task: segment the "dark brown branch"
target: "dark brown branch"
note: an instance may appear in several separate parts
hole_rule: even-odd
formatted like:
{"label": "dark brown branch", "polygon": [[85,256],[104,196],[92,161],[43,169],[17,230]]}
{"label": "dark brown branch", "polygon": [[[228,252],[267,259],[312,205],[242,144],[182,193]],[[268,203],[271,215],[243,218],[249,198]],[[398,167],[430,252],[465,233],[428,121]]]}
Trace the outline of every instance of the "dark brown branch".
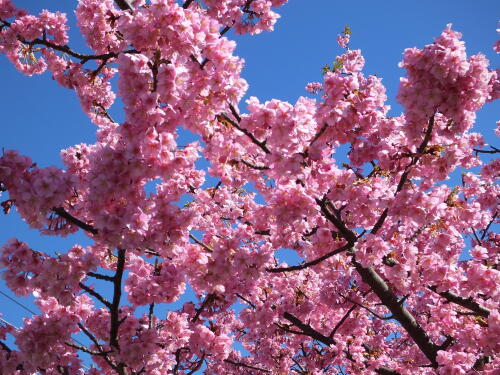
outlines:
{"label": "dark brown branch", "polygon": [[205,307],[215,299],[215,294],[211,293],[207,295],[199,308],[197,309],[195,314],[191,321],[194,323],[195,322],[198,320],[201,314]]}
{"label": "dark brown branch", "polygon": [[242,296],[238,293],[236,293],[236,296],[241,299],[254,309],[256,309],[256,306],[250,301]]}
{"label": "dark brown branch", "polygon": [[242,367],[252,369],[258,371],[270,373],[272,371],[262,368],[261,368],[247,364],[240,362],[235,362],[231,360],[227,359],[225,359],[224,362],[231,364],[238,367]]}
{"label": "dark brown branch", "polygon": [[386,367],[381,367],[376,369],[375,368],[375,372],[378,374],[383,375],[400,375],[400,373],[396,371]]}
{"label": "dark brown branch", "polygon": [[329,346],[331,345],[335,345],[335,341],[333,338],[325,336],[311,327],[310,325],[304,323],[299,319],[293,315],[287,312],[282,315],[286,319],[301,330],[303,334],[312,338]]}
{"label": "dark brown branch", "polygon": [[[31,41],[28,41],[21,38],[21,42],[29,46],[43,45],[57,51],[65,53],[71,56],[81,60],[81,64],[91,60],[102,60],[106,61],[110,59],[118,57],[119,53],[113,52],[102,54],[94,54],[96,55],[88,54],[83,54],[72,50],[69,46],[65,45],[58,45],[47,40],[37,38]],[[132,50],[126,50],[121,53],[128,54],[135,54],[140,53],[136,50],[130,49]]]}
{"label": "dark brown branch", "polygon": [[330,338],[334,338],[333,337],[337,331],[341,326],[348,318],[351,313],[358,307],[355,303],[351,307],[342,318],[335,326],[329,335]]}
{"label": "dark brown branch", "polygon": [[254,233],[258,235],[262,235],[269,236],[270,234],[270,230],[268,229],[266,230],[257,231]]}
{"label": "dark brown branch", "polygon": [[256,165],[246,161],[247,160],[241,159],[241,162],[245,165],[253,169],[258,170],[269,170],[270,168],[264,165],[262,166]]}
{"label": "dark brown branch", "polygon": [[126,11],[127,10],[133,11],[134,9],[128,0],[115,0],[116,5],[122,10]]}
{"label": "dark brown branch", "polygon": [[231,113],[237,121],[239,123],[241,121],[241,117],[235,107],[231,104],[229,104],[229,106]]}
{"label": "dark brown branch", "polygon": [[449,291],[441,292],[437,292],[437,286],[430,286],[429,289],[438,294],[450,302],[452,302],[468,309],[472,311],[477,315],[485,317],[488,317],[491,311],[473,300],[471,297],[467,298],[462,297],[454,293]]}
{"label": "dark brown branch", "polygon": [[[417,164],[419,160],[426,148],[432,136],[432,131],[433,131],[435,115],[432,115],[429,120],[427,129],[423,140],[419,147],[418,146],[417,152],[412,158],[411,162],[406,166],[404,171],[397,186],[395,194],[396,195],[403,189],[404,185],[408,179],[411,167]],[[370,232],[375,235],[384,223],[388,215],[388,208],[386,207],[374,226]]]}
{"label": "dark brown branch", "polygon": [[0,347],[5,351],[10,354],[12,351],[13,350],[9,348],[4,342],[0,341]]}
{"label": "dark brown branch", "polygon": [[347,297],[343,296],[346,300],[366,310],[370,313],[377,318],[381,320],[387,320],[394,319],[394,316],[384,317],[378,314],[371,309],[366,306],[351,299]]}
{"label": "dark brown branch", "polygon": [[332,223],[336,226],[340,233],[347,241],[351,246],[357,241],[357,237],[355,233],[348,228],[347,227],[340,218],[339,218],[333,213],[330,210],[327,206],[328,200],[325,198],[321,200],[316,199],[317,204],[320,206],[322,214]]}
{"label": "dark brown branch", "polygon": [[352,244],[349,243],[345,245],[326,254],[312,261],[304,263],[299,265],[287,267],[275,268],[270,268],[266,269],[267,272],[274,273],[293,271],[304,269],[318,264],[327,259],[333,256],[343,252],[352,248]]}
{"label": "dark brown branch", "polygon": [[376,272],[372,267],[365,268],[353,260],[356,270],[361,276],[364,282],[368,284],[384,305],[389,309],[393,316],[401,325],[428,359],[430,360],[432,367],[437,367],[437,352],[439,348],[430,338],[404,305],[400,304],[396,295],[392,292],[387,284]]}
{"label": "dark brown branch", "polygon": [[118,338],[118,330],[121,323],[119,319],[119,308],[122,291],[121,288],[122,279],[125,267],[125,259],[126,249],[118,249],[117,267],[113,282],[114,285],[112,306],[111,304],[110,309],[110,316],[111,320],[110,335],[110,346],[119,349]]}
{"label": "dark brown branch", "polygon": [[246,129],[242,128],[239,124],[230,118],[224,113],[221,114],[216,117],[219,121],[228,123],[248,137],[251,141],[267,154],[271,154],[270,150],[267,148],[266,143],[265,141],[260,141],[250,132]]}
{"label": "dark brown branch", "polygon": [[88,224],[76,218],[70,214],[62,207],[53,207],[52,211],[67,221],[88,232],[95,235],[98,233],[98,230],[91,225]]}
{"label": "dark brown branch", "polygon": [[489,356],[482,356],[476,360],[472,368],[472,369],[476,371],[480,371],[484,369],[484,366],[490,362],[491,362],[492,358]]}
{"label": "dark brown branch", "polygon": [[193,1],[194,0],[186,0],[182,7],[185,9],[187,9]]}
{"label": "dark brown branch", "polygon": [[153,325],[154,309],[155,304],[153,303],[152,302],[149,306],[148,321],[148,325],[149,329],[152,329]]}
{"label": "dark brown branch", "polygon": [[100,294],[93,289],[80,282],[79,284],[80,288],[84,290],[89,294],[94,297],[102,303],[108,308],[111,308],[111,303],[108,301]]}
{"label": "dark brown branch", "polygon": [[[227,25],[221,30],[220,35],[220,37],[224,36],[232,27],[232,26]],[[233,23],[234,25],[234,22]]]}
{"label": "dark brown branch", "polygon": [[103,357],[106,362],[112,368],[116,370],[116,366],[107,355],[107,352],[105,352],[95,336],[82,325],[84,324],[78,323],[77,324],[80,329],[94,344],[98,349],[100,353],[106,353]]}
{"label": "dark brown branch", "polygon": [[491,220],[487,226],[484,230],[481,237],[481,240],[485,240],[484,239],[488,231],[492,224],[495,220],[498,214],[497,211],[493,216]]}
{"label": "dark brown branch", "polygon": [[312,140],[311,141],[309,145],[310,148],[321,136],[326,130],[328,126],[328,125],[326,122],[316,134]]}
{"label": "dark brown branch", "polygon": [[190,234],[189,237],[191,239],[197,244],[199,245],[208,252],[212,253],[214,251],[209,246],[205,244],[201,241],[197,239],[194,235]]}
{"label": "dark brown branch", "polygon": [[[201,357],[196,363],[194,367],[187,373],[187,375],[191,375],[193,374],[200,369],[202,364],[205,359],[206,355],[206,353],[203,353]],[[191,368],[192,364],[190,367]]]}
{"label": "dark brown branch", "polygon": [[105,356],[110,352],[107,352],[93,351],[88,348],[84,346],[75,344],[68,342],[66,342],[65,345],[82,351],[88,354],[96,356]]}
{"label": "dark brown branch", "polygon": [[497,148],[493,146],[490,146],[491,150],[485,150],[477,149],[473,149],[474,152],[479,153],[484,153],[491,154],[500,153],[500,149]]}
{"label": "dark brown branch", "polygon": [[111,282],[115,281],[114,280],[114,278],[110,276],[100,274],[92,272],[88,272],[87,275],[94,278]]}

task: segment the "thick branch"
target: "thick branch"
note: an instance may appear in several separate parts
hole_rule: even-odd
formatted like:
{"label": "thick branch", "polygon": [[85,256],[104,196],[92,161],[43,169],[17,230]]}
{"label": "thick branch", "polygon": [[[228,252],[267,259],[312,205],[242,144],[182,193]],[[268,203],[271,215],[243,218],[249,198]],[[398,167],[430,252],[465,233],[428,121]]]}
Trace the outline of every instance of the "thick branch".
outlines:
{"label": "thick branch", "polygon": [[450,302],[452,302],[468,309],[472,311],[479,316],[488,317],[490,313],[490,310],[476,302],[471,298],[465,298],[458,295],[452,292],[448,291],[441,292],[437,292],[437,286],[430,286],[429,289],[438,294]]}
{"label": "thick branch", "polygon": [[187,9],[193,1],[194,0],[186,0],[182,7],[185,9]]}
{"label": "thick branch", "polygon": [[333,214],[327,206],[327,199],[325,198],[321,200],[316,199],[317,204],[320,206],[322,214],[332,223],[336,226],[340,233],[347,241],[351,246],[357,241],[357,237],[355,233],[348,228],[343,222],[342,220]]}
{"label": "thick branch", "polygon": [[215,299],[215,294],[211,293],[212,294],[208,294],[204,300],[201,305],[196,311],[195,315],[191,320],[193,323],[197,321],[205,307]]}
{"label": "thick branch", "polygon": [[310,325],[304,323],[299,319],[293,315],[287,312],[283,313],[283,317],[299,328],[303,334],[312,338],[329,346],[331,345],[335,345],[335,341],[333,338],[325,336],[311,327]]}
{"label": "thick branch", "polygon": [[396,371],[386,367],[380,367],[375,370],[376,373],[382,375],[400,375],[400,373]]}
{"label": "thick branch", "polygon": [[119,319],[119,308],[122,290],[121,289],[121,284],[124,271],[125,267],[125,257],[126,249],[118,249],[117,269],[113,279],[114,289],[112,305],[110,307],[111,324],[110,331],[110,346],[119,349],[118,338],[118,329],[121,322]]}
{"label": "thick branch", "polygon": [[433,368],[438,366],[436,359],[439,348],[436,344],[432,342],[428,335],[411,314],[399,300],[396,295],[392,292],[387,284],[376,272],[372,267],[365,268],[355,261],[353,261],[357,271],[361,276],[364,282],[368,284],[385,306],[389,309],[393,316],[403,327],[415,343],[430,361]]}
{"label": "thick branch", "polygon": [[98,233],[98,230],[91,225],[88,224],[76,218],[69,213],[62,207],[53,207],[52,211],[67,221],[88,232],[95,235]]}
{"label": "thick branch", "polygon": [[132,6],[128,0],[115,0],[116,5],[122,10],[126,11],[127,10],[133,11],[134,10]]}

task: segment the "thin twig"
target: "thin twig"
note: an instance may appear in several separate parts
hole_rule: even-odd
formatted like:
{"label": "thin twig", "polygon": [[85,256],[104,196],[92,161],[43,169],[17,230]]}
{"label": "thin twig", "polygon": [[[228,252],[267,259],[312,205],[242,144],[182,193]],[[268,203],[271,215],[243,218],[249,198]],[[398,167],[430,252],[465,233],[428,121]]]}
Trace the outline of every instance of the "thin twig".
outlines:
{"label": "thin twig", "polygon": [[299,265],[287,267],[271,268],[266,269],[267,272],[274,273],[294,271],[304,269],[316,265],[329,258],[352,248],[352,244],[349,243],[345,245],[322,256],[312,261],[304,263]]}
{"label": "thin twig", "polygon": [[272,371],[266,369],[254,366],[240,362],[235,362],[231,360],[227,359],[225,359],[224,362],[231,364],[238,367],[242,367],[252,369],[258,371],[269,373]]}
{"label": "thin twig", "polygon": [[212,253],[213,251],[213,249],[196,238],[194,235],[190,234],[189,233],[189,238],[192,239],[195,243],[199,245],[203,248],[208,252]]}
{"label": "thin twig", "polygon": [[249,305],[254,309],[256,309],[256,306],[250,301],[244,297],[242,296],[238,293],[236,293],[236,296],[241,299]]}
{"label": "thin twig", "polygon": [[266,143],[265,141],[260,141],[250,132],[246,129],[241,127],[238,123],[227,116],[227,114],[223,113],[219,115],[218,114],[217,118],[219,121],[228,123],[248,137],[251,141],[267,154],[271,154],[270,150],[267,148]]}
{"label": "thin twig", "polygon": [[102,303],[108,308],[111,308],[111,303],[108,301],[100,294],[93,289],[80,282],[79,285],[80,288],[84,290],[89,294],[94,297]]}
{"label": "thin twig", "polygon": [[332,330],[328,337],[333,338],[333,337],[337,331],[341,326],[347,319],[352,312],[358,307],[355,303],[351,307],[342,318],[335,326]]}

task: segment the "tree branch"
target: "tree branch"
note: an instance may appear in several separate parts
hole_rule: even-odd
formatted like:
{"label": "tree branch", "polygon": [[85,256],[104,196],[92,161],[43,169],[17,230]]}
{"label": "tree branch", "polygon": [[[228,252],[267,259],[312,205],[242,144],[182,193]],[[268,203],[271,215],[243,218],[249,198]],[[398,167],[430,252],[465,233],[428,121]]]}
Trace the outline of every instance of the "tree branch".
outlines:
{"label": "tree branch", "polygon": [[438,294],[450,302],[452,302],[468,309],[472,311],[477,315],[485,317],[488,317],[491,311],[485,307],[474,301],[471,297],[467,298],[462,297],[452,292],[448,291],[441,292],[437,292],[437,286],[430,286],[427,288]]}
{"label": "tree branch", "polygon": [[62,207],[53,207],[52,211],[67,221],[88,232],[95,235],[98,233],[98,230],[91,225],[84,222],[76,218],[69,213]]}
{"label": "tree branch", "polygon": [[387,284],[376,272],[372,267],[364,268],[353,259],[353,264],[365,283],[367,283],[379,298],[384,305],[389,309],[393,316],[401,325],[428,359],[430,360],[432,367],[436,368],[438,366],[437,361],[437,351],[441,349],[435,344],[403,304],[400,304],[396,295],[392,292]]}
{"label": "tree branch", "polygon": [[345,245],[326,254],[312,261],[304,263],[299,265],[287,267],[275,268],[270,268],[266,269],[267,272],[274,273],[286,272],[299,270],[307,268],[316,265],[329,258],[333,256],[343,252],[351,249],[353,245],[349,243]]}
{"label": "tree branch", "polygon": [[209,247],[209,246],[205,244],[201,241],[197,239],[194,235],[190,234],[189,233],[189,238],[192,239],[195,243],[199,245],[208,252],[211,253],[213,252],[213,249]]}
{"label": "tree branch", "polygon": [[326,197],[321,200],[316,199],[317,204],[320,206],[322,214],[332,223],[333,223],[340,233],[347,241],[352,247],[357,240],[357,237],[355,233],[348,228],[343,222],[343,221],[332,213],[327,206],[328,201]]}
{"label": "tree branch", "polygon": [[247,368],[259,371],[264,372],[270,373],[272,371],[262,368],[261,368],[247,364],[240,362],[235,362],[231,360],[227,359],[225,359],[224,362],[234,365],[234,366]]}
{"label": "tree branch", "polygon": [[342,318],[335,326],[331,332],[328,337],[333,338],[333,337],[337,331],[341,326],[347,319],[352,312],[358,307],[355,303],[351,307]]}
{"label": "tree branch", "polygon": [[228,123],[248,137],[251,141],[267,154],[271,154],[270,150],[267,148],[266,143],[265,141],[260,141],[250,132],[246,129],[242,128],[239,124],[227,116],[227,114],[223,113],[219,115],[218,114],[217,119],[220,121],[224,123]]}
{"label": "tree branch", "polygon": [[103,357],[107,364],[112,368],[116,370],[117,369],[116,365],[112,362],[110,358],[108,357],[107,352],[105,352],[95,336],[89,331],[85,328],[82,323],[77,323],[77,324],[80,329],[94,344],[98,349],[100,353],[105,353]]}
{"label": "tree branch", "polygon": [[127,10],[133,11],[134,9],[128,0],[115,0],[115,4],[122,10],[126,11]]}
{"label": "tree branch", "polygon": [[249,162],[243,159],[239,160],[245,165],[253,169],[258,170],[269,170],[270,168],[264,165],[262,166],[256,165]]}
{"label": "tree branch", "polygon": [[194,0],[186,0],[183,5],[182,7],[185,9],[187,9],[193,1]]}
{"label": "tree branch", "polygon": [[105,356],[110,352],[104,352],[98,351],[100,352],[93,351],[86,347],[82,345],[79,345],[68,342],[66,342],[65,345],[82,351],[88,354],[96,356]]}
{"label": "tree branch", "polygon": [[241,295],[238,293],[234,294],[241,299],[254,309],[256,309],[255,303],[254,305],[252,302],[245,298]]}
{"label": "tree branch", "polygon": [[304,323],[299,319],[293,315],[287,312],[283,313],[283,317],[299,328],[303,334],[312,338],[329,346],[337,344],[333,338],[325,336],[311,327],[310,325]]}
{"label": "tree branch", "polygon": [[[429,142],[431,138],[434,125],[434,121],[435,115],[432,115],[429,120],[428,126],[423,140],[419,147],[418,146],[417,152],[412,158],[411,162],[406,166],[396,189],[395,196],[403,189],[404,185],[408,179],[409,173],[411,167],[417,164]],[[388,207],[386,207],[374,226],[370,232],[375,235],[384,223],[387,217],[388,213]]]}
{"label": "tree branch", "polygon": [[375,368],[375,372],[378,374],[383,375],[400,375],[400,373],[396,371],[386,367],[381,367],[376,369]]}
{"label": "tree branch", "polygon": [[201,305],[196,311],[195,315],[192,319],[191,321],[194,323],[195,322],[198,320],[202,312],[207,305],[207,304],[212,302],[215,298],[215,294],[211,293],[207,295]]}
{"label": "tree branch", "polygon": [[110,276],[100,274],[92,272],[88,272],[87,275],[94,278],[111,282],[115,281],[114,280],[114,278]]}
{"label": "tree branch", "polygon": [[479,153],[484,153],[491,154],[500,153],[500,149],[499,149],[495,147],[490,145],[491,150],[485,150],[477,149],[473,149],[474,153],[475,151],[477,155]]}
{"label": "tree branch", "polygon": [[108,301],[100,294],[93,289],[80,282],[79,285],[80,288],[84,290],[89,294],[94,297],[102,303],[108,308],[111,308],[111,303]]}
{"label": "tree branch", "polygon": [[124,271],[125,267],[125,259],[126,249],[118,249],[117,267],[113,282],[114,286],[113,295],[113,300],[110,309],[111,324],[110,329],[110,346],[111,346],[119,350],[118,335],[118,330],[121,323],[119,319],[119,308],[121,296],[121,284]]}

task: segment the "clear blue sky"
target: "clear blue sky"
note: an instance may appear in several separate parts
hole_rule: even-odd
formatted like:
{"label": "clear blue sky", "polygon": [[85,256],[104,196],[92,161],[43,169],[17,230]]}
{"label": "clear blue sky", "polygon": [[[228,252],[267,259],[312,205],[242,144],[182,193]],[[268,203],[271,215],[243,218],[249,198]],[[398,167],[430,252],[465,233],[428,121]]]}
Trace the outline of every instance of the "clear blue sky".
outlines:
{"label": "clear blue sky", "polygon": [[[252,37],[227,34],[238,42],[237,54],[247,60],[243,74],[250,86],[248,95],[257,96],[262,101],[275,98],[292,102],[305,93],[304,87],[310,81],[321,81],[321,67],[332,62],[341,51],[336,42],[336,36],[346,24],[352,28],[351,48],[362,50],[366,60],[365,74],[376,74],[383,78],[393,115],[402,111],[395,101],[399,79],[405,72],[397,66],[405,48],[416,46],[420,48],[432,42],[450,22],[453,28],[463,33],[469,55],[481,52],[488,57],[493,68],[498,67],[500,59],[491,48],[498,36],[496,29],[500,14],[500,2],[492,0],[443,0],[397,1],[393,0],[345,2],[329,0],[290,0],[279,11],[282,17],[278,22],[273,33],[266,33]],[[0,107],[1,118],[0,147],[17,150],[31,157],[39,166],[60,165],[59,150],[81,142],[93,143],[95,127],[81,111],[74,93],[58,86],[51,78],[50,73],[34,77],[24,77],[14,69],[4,56],[0,56],[0,81],[2,85]],[[5,216],[0,213],[0,246],[13,236],[25,241],[34,249],[51,253],[64,252],[80,240],[89,243],[81,233],[64,239],[39,236],[37,232],[28,229],[15,213]],[[74,11],[76,0],[13,0],[15,4],[36,14],[42,9],[66,11],[70,20],[70,47],[80,51],[86,51],[75,24]],[[498,145],[493,133],[496,121],[500,120],[499,103],[489,103],[478,114],[476,130],[486,135],[487,142]],[[0,310],[6,319],[19,326],[27,313],[0,295]],[[116,120],[123,118],[118,101],[111,111]],[[0,290],[11,294],[0,280]],[[244,102],[239,107],[244,110]],[[5,193],[1,200],[7,199]]]}

